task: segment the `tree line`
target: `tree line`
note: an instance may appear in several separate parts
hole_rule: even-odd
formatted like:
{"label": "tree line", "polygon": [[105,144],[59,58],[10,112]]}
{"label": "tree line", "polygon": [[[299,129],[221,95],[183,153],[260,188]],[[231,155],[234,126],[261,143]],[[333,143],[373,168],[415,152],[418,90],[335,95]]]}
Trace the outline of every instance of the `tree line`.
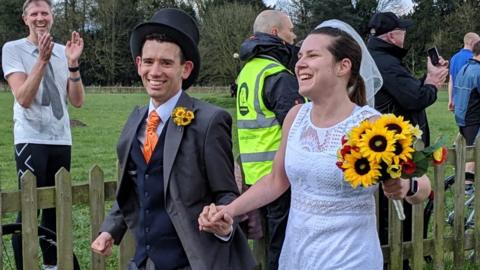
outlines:
{"label": "tree line", "polygon": [[[260,0],[58,0],[54,7],[54,26],[52,30],[55,41],[65,43],[72,30],[79,31],[84,39],[85,47],[81,62],[82,77],[85,85],[120,85],[127,86],[140,84],[130,52],[129,39],[131,31],[136,25],[149,19],[157,9],[165,7],[176,7],[184,10],[196,19],[200,28],[200,38],[201,70],[197,85],[225,85],[234,80],[242,64],[239,59],[234,57],[234,53],[238,53],[240,44],[252,34],[252,25],[257,14],[268,7]],[[407,65],[415,72],[419,74],[425,70],[426,49],[435,44],[444,58],[450,58],[463,44],[463,37],[466,32],[479,30],[480,22],[476,17],[480,10],[480,0],[414,0],[414,9],[407,15],[415,22],[415,26],[408,31],[406,45],[410,49],[406,59]],[[289,0],[280,7],[291,16],[299,40],[323,20],[336,18],[351,24],[367,40],[369,35],[368,22],[377,9],[399,11],[398,0]],[[7,41],[27,36],[28,30],[21,18],[23,0],[2,0],[0,4],[0,46]]]}

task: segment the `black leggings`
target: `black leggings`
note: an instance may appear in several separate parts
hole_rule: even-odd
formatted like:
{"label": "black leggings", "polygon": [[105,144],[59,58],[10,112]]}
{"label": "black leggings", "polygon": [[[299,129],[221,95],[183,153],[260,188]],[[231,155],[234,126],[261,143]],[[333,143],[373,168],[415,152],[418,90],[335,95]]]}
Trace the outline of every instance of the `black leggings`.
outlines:
{"label": "black leggings", "polygon": [[[37,183],[37,187],[55,186],[55,173],[62,167],[70,171],[71,155],[71,146],[57,145],[29,144],[15,144],[15,157],[17,169],[19,188],[20,190],[20,177],[29,169],[36,177]],[[56,217],[55,208],[51,208],[42,210],[41,226],[45,227],[56,232]],[[13,236],[12,241],[17,269],[23,269],[22,256],[22,243],[20,236]],[[44,246],[41,246],[42,250],[44,265],[56,265],[56,250],[48,249]],[[21,212],[17,217],[17,222],[21,222]]]}

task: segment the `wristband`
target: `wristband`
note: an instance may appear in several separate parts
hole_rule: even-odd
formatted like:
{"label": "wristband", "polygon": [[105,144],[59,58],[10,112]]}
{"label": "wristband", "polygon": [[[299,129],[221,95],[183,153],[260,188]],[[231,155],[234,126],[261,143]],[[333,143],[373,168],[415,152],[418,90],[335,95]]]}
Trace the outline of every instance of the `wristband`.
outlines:
{"label": "wristband", "polygon": [[81,79],[80,75],[79,77],[74,77],[76,78],[69,77],[69,80],[73,82],[77,82],[81,80]]}
{"label": "wristband", "polygon": [[79,69],[79,66],[75,66],[77,67],[68,67],[68,70],[71,72],[75,72],[79,71],[80,67]]}

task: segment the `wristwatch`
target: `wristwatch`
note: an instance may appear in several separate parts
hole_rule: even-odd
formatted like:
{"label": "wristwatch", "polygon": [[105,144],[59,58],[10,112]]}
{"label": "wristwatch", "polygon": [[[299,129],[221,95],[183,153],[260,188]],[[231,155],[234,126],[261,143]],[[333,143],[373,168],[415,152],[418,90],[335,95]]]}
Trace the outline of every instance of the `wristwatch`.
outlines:
{"label": "wristwatch", "polygon": [[418,190],[418,184],[417,179],[416,177],[412,177],[410,180],[410,187],[406,195],[407,196],[413,196]]}

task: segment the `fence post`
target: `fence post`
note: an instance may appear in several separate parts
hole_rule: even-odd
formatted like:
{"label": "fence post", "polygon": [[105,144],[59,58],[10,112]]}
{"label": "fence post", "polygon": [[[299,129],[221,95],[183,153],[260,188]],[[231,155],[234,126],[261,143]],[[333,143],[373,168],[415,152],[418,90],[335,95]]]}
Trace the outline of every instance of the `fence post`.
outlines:
{"label": "fence post", "polygon": [[424,253],[423,239],[424,239],[423,235],[424,229],[424,204],[420,203],[412,206],[412,212],[413,217],[412,218],[413,222],[412,227],[413,254],[413,258],[411,260],[411,265],[412,269],[423,269],[424,259],[423,253]]}
{"label": "fence post", "polygon": [[[411,226],[412,238],[412,247],[413,255],[411,260],[411,264],[410,264],[413,269],[423,269],[424,258],[423,255],[423,239],[424,239],[423,235],[424,229],[424,210],[423,212],[424,207],[423,203],[420,204],[412,205],[412,222]],[[415,150],[424,150],[424,144],[422,140],[417,140],[414,146]]]}
{"label": "fence post", "polygon": [[21,176],[21,197],[22,235],[22,249],[23,269],[37,269],[38,267],[36,260],[38,257],[38,245],[39,247],[37,220],[37,201],[36,178],[29,170]]}
{"label": "fence post", "polygon": [[389,250],[390,248],[389,269],[392,270],[399,270],[403,269],[403,246],[402,241],[403,243],[402,221],[398,217],[395,209],[391,200],[390,199],[388,204],[389,212],[389,217],[388,240]]}
{"label": "fence post", "polygon": [[453,233],[454,242],[453,247],[454,261],[454,265],[460,266],[464,264],[464,235],[465,231],[464,222],[464,209],[465,197],[464,193],[465,187],[465,168],[466,156],[465,139],[459,134],[455,142],[455,150],[456,154],[455,161],[455,172],[454,195],[454,200],[455,204],[454,209],[455,213]]}
{"label": "fence post", "polygon": [[433,265],[433,269],[440,270],[444,270],[444,237],[445,215],[445,189],[444,185],[445,173],[445,164],[440,165],[435,165],[434,168],[435,185],[434,186],[434,201],[433,222],[434,248]]}
{"label": "fence post", "polygon": [[[105,202],[105,197],[104,176],[103,172],[100,167],[96,165],[91,168],[89,175],[89,195],[90,211],[91,233],[91,242],[96,238],[100,229],[101,224],[104,220]],[[91,269],[100,270],[105,270],[105,262],[104,257],[91,251]]]}
{"label": "fence post", "polygon": [[73,270],[73,250],[72,215],[72,186],[70,173],[63,167],[55,174],[55,195],[57,240],[57,263],[58,269]]}
{"label": "fence post", "polygon": [[[480,136],[476,136],[474,153],[475,169],[475,177],[474,181],[475,189],[475,198],[480,198]],[[477,225],[474,230],[475,236],[475,241],[474,245],[475,249],[475,263],[476,269],[480,269],[480,229]],[[476,214],[474,222],[476,224],[480,224],[480,199],[474,199],[474,210]]]}

